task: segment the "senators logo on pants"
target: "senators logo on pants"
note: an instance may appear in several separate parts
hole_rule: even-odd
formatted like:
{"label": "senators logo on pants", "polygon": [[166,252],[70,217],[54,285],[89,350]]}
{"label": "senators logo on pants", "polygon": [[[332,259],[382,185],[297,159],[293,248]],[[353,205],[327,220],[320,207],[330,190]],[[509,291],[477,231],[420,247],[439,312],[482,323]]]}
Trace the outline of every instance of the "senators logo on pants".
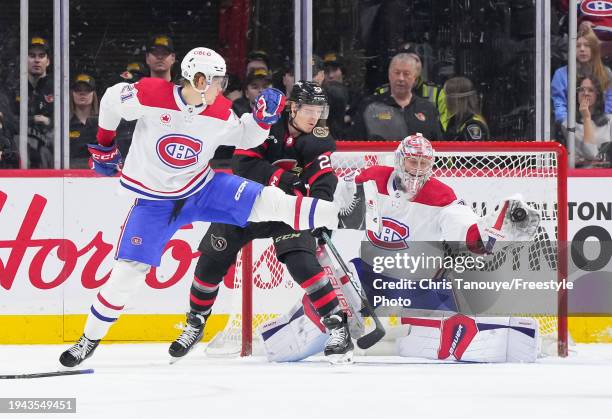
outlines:
{"label": "senators logo on pants", "polygon": [[156,149],[159,157],[162,162],[167,165],[174,168],[180,169],[195,165],[198,161],[203,145],[202,141],[182,134],[171,134],[160,138],[157,143]]}

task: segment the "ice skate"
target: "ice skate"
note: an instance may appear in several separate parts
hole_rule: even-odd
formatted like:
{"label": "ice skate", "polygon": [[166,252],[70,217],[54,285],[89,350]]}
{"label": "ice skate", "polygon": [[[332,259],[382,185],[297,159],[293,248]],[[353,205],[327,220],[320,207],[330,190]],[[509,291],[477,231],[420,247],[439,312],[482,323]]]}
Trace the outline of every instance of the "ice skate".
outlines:
{"label": "ice skate", "polygon": [[338,314],[332,314],[325,317],[322,320],[323,325],[330,331],[330,337],[325,345],[324,354],[330,363],[335,364],[349,364],[353,362],[353,352],[354,346],[351,339],[348,325],[346,313],[342,313]]}
{"label": "ice skate", "polygon": [[59,360],[62,365],[66,367],[74,367],[80,364],[92,355],[101,340],[91,340],[82,335],[78,342],[61,354]]}
{"label": "ice skate", "polygon": [[170,363],[175,363],[183,357],[199,343],[203,336],[203,331],[205,326],[206,318],[205,316],[195,313],[189,312],[187,314],[186,325],[181,334],[170,346],[169,353],[172,358]]}

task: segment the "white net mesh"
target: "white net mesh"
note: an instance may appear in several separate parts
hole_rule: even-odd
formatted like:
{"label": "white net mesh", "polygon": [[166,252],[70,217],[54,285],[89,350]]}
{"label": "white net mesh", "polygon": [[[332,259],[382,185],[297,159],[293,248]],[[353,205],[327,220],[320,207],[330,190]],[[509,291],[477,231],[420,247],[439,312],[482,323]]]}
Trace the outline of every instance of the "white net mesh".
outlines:
{"label": "white net mesh", "polygon": [[[478,215],[483,215],[488,208],[493,208],[503,199],[519,191],[526,201],[540,212],[542,223],[535,240],[544,243],[545,258],[554,264],[557,259],[556,237],[559,223],[557,209],[557,178],[559,174],[557,156],[554,151],[537,151],[521,150],[517,142],[517,151],[491,151],[475,148],[460,152],[441,151],[435,142],[436,158],[433,175],[453,188],[458,196],[471,206]],[[252,280],[253,284],[253,304],[252,323],[254,340],[257,336],[256,329],[260,324],[285,312],[298,301],[302,294],[300,287],[295,286],[284,266],[277,261],[271,240],[256,240],[253,244]],[[332,154],[332,164],[338,177],[343,177],[355,171],[376,165],[393,165],[393,153],[388,145],[384,149],[389,151],[342,151]],[[219,352],[219,348],[225,348],[224,354],[238,354],[243,344],[241,335],[242,319],[250,317],[249,313],[242,313],[242,306],[239,292],[233,292],[235,300],[227,327],[215,337],[207,350]],[[538,316],[541,335],[554,340],[558,333],[556,316]],[[334,235],[334,242],[348,260],[355,256],[355,243],[343,243],[342,235]],[[236,291],[242,287],[242,270],[237,266],[234,285]],[[392,328],[399,323],[391,317],[386,326]],[[256,339],[253,344],[254,353],[259,352]],[[392,331],[387,335],[394,336]]]}

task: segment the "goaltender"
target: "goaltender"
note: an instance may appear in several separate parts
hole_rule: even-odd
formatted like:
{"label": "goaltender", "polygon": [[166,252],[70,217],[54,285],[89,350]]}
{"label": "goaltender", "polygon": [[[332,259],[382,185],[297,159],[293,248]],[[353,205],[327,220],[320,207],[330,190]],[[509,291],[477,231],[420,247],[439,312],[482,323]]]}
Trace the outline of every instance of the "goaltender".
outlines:
{"label": "goaltender", "polygon": [[[345,194],[343,201],[349,203],[340,211],[342,228],[365,229],[365,239],[371,248],[383,253],[387,251],[414,251],[418,242],[463,242],[474,258],[476,268],[479,255],[489,254],[501,247],[498,242],[527,241],[532,239],[540,224],[540,214],[516,196],[503,200],[494,211],[480,218],[457,197],[452,188],[432,176],[435,162],[434,151],[430,142],[420,134],[409,136],[402,141],[395,152],[395,166],[373,166],[363,170],[355,176],[353,182],[339,182],[337,196]],[[408,325],[396,339],[396,349],[398,355],[485,362],[534,361],[537,355],[537,320],[529,318],[501,317],[483,319],[460,314],[450,287],[430,285],[444,280],[439,271],[429,270],[428,288],[408,292],[409,298],[394,298],[403,295],[397,284],[407,284],[401,272],[392,270],[382,273],[368,264],[363,245],[361,257],[352,260],[350,264],[353,276],[359,279],[364,291],[371,303],[376,303],[376,296],[383,295],[388,300],[407,301],[418,317],[408,317],[401,312],[401,323]],[[298,360],[288,354],[288,344],[297,355],[301,347],[309,346],[308,354],[314,353],[311,342],[317,339],[314,321],[311,328],[303,325],[309,322],[297,314],[297,305],[286,317],[286,326],[278,330],[282,320],[276,319],[274,323],[275,331],[273,335],[266,334],[266,324],[261,328],[268,359],[275,361]],[[345,285],[342,290],[350,303],[354,321],[363,324],[359,314],[360,308],[354,289]],[[296,336],[293,322],[299,322],[302,335]],[[373,230],[368,220],[378,220],[378,231]],[[358,333],[351,332],[353,338],[359,337]],[[376,312],[383,312],[379,304]],[[376,208],[376,214],[371,213],[372,207]]]}

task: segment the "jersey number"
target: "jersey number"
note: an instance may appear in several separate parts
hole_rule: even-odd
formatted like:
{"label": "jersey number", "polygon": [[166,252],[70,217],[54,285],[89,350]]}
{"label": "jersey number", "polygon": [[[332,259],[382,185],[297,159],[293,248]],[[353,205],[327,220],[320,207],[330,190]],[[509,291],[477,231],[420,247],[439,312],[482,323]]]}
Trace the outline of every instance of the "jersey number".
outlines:
{"label": "jersey number", "polygon": [[330,156],[326,154],[323,154],[319,156],[318,157],[320,168],[321,169],[326,169],[331,168],[331,163]]}

